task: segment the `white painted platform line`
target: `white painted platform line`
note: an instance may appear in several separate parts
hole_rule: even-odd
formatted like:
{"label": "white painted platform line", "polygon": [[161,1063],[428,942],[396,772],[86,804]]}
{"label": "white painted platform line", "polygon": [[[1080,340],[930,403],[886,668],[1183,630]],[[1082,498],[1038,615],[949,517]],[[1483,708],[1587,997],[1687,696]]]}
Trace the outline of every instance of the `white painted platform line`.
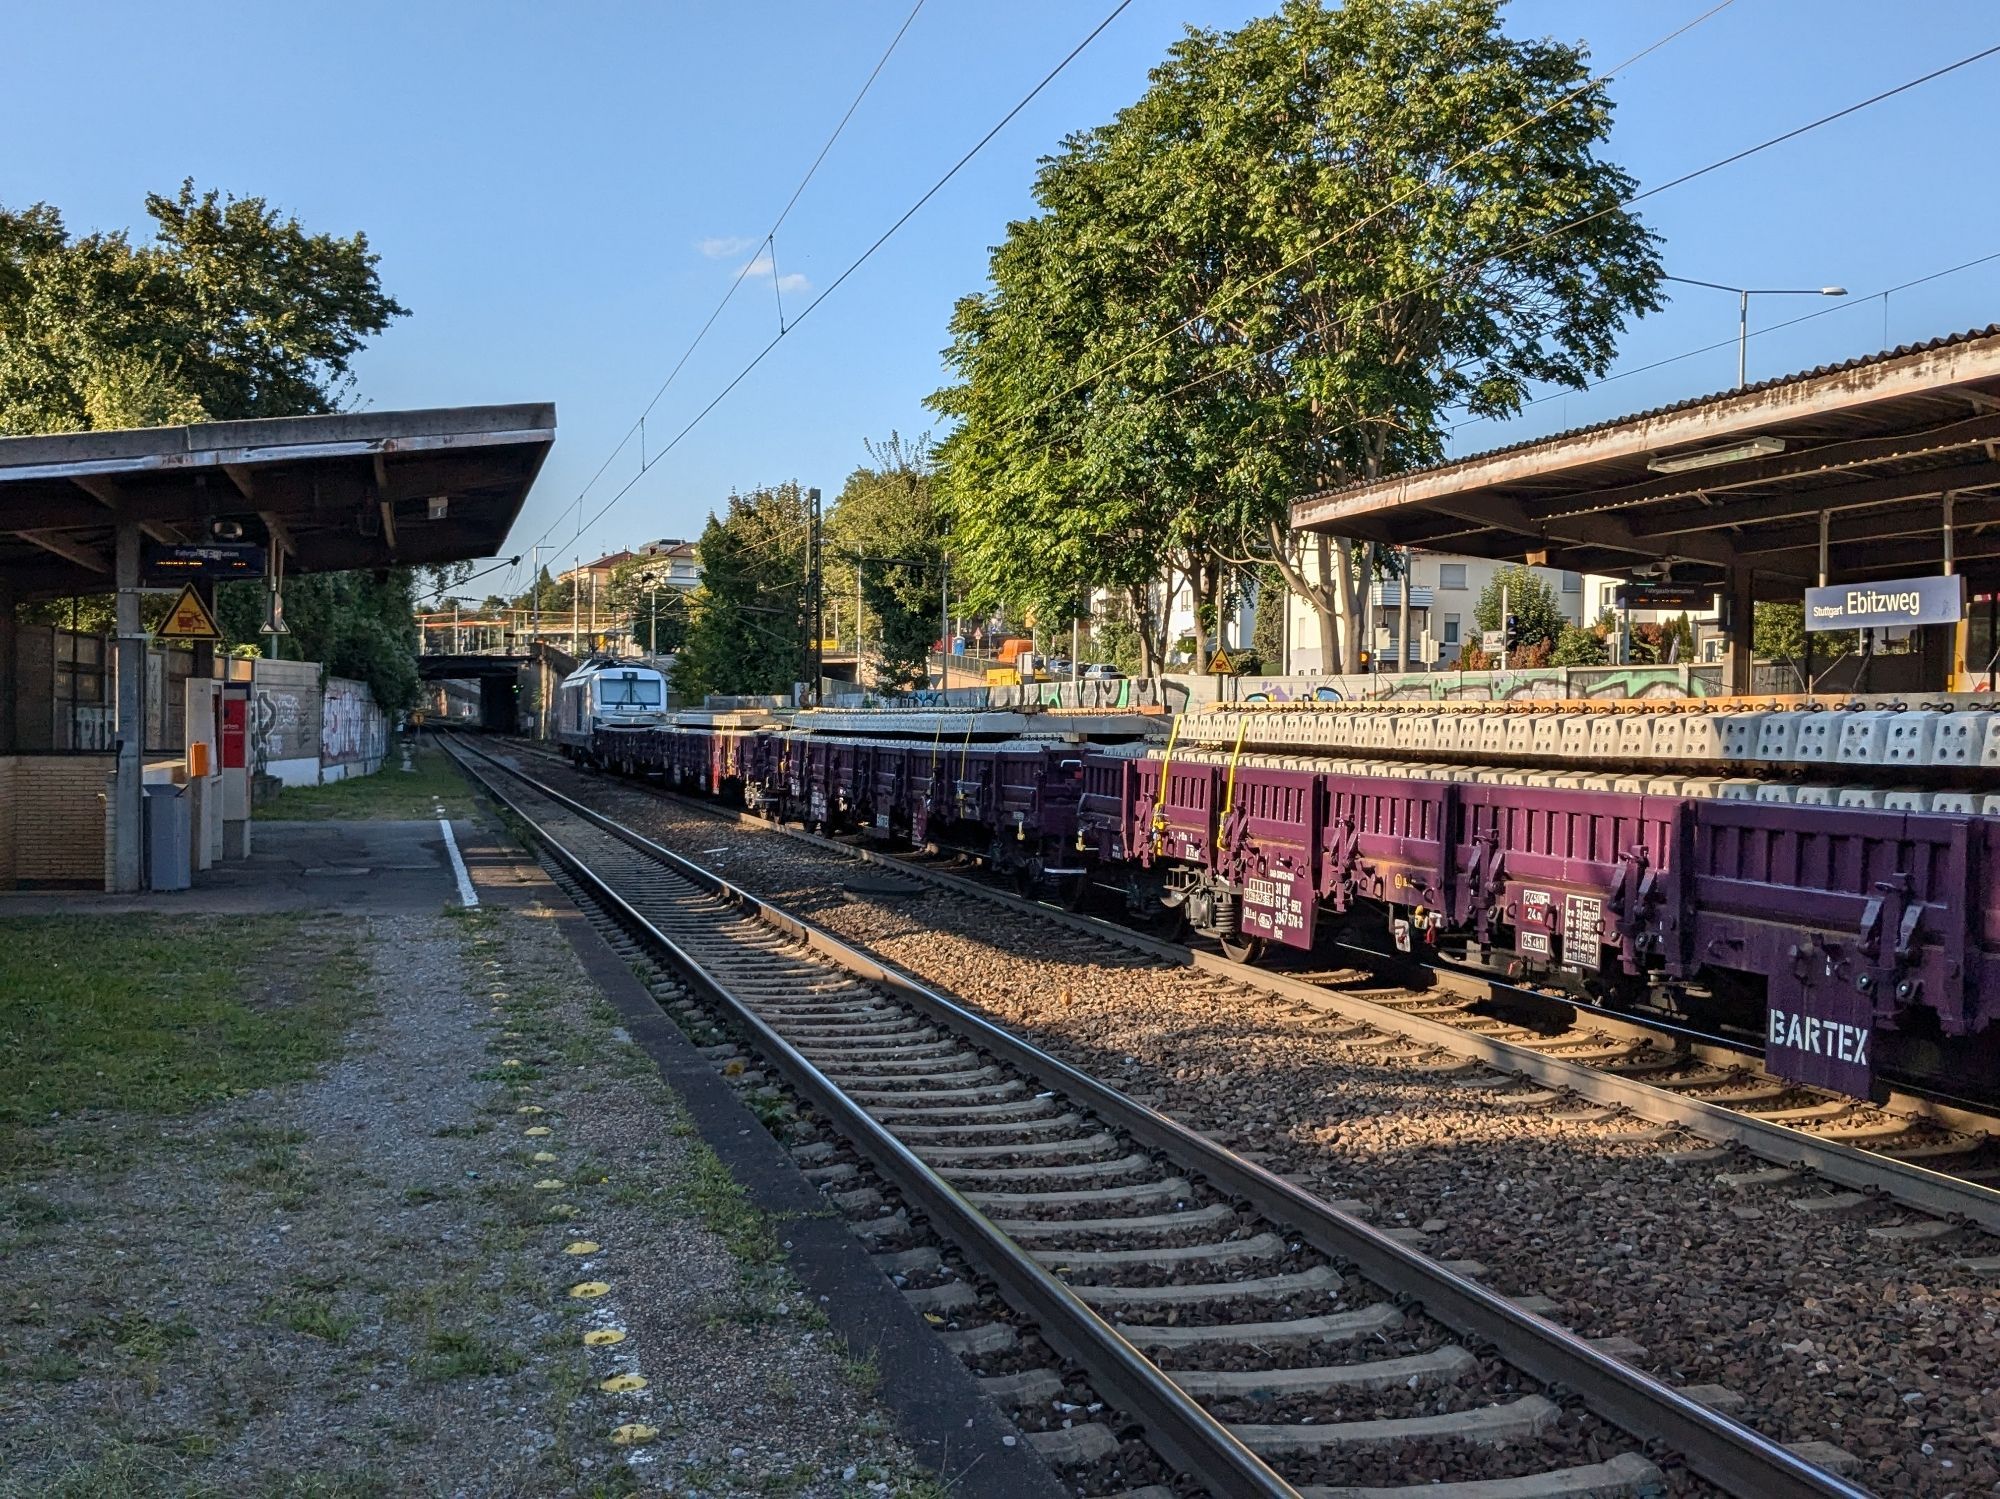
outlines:
{"label": "white painted platform line", "polygon": [[439,818],[439,824],[457,882],[462,905],[469,908],[479,906],[479,900],[452,831],[449,818]]}

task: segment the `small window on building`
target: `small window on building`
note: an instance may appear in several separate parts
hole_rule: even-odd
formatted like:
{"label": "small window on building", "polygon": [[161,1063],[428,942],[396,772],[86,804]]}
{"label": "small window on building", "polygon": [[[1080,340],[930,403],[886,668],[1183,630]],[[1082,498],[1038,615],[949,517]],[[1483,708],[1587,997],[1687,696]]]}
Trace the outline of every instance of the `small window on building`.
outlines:
{"label": "small window on building", "polygon": [[1467,569],[1464,563],[1443,563],[1439,569],[1439,588],[1445,590],[1464,590],[1467,586]]}
{"label": "small window on building", "polygon": [[1583,584],[1582,575],[1576,572],[1566,571],[1562,575],[1562,592],[1566,594],[1581,593]]}
{"label": "small window on building", "polygon": [[1460,643],[1461,616],[1448,614],[1444,616],[1443,625],[1443,644],[1452,645]]}

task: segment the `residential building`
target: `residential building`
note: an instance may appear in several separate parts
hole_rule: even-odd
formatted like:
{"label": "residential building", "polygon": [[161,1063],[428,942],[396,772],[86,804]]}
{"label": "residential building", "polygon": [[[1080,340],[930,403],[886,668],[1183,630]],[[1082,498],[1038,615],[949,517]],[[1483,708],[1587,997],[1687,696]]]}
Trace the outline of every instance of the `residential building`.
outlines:
{"label": "residential building", "polygon": [[646,543],[639,548],[637,559],[642,576],[668,586],[690,589],[701,583],[702,569],[696,546],[693,542],[677,539],[660,539]]}
{"label": "residential building", "polygon": [[[1477,639],[1476,605],[1496,573],[1511,564],[1487,559],[1413,550],[1410,557],[1409,638],[1399,653],[1397,637],[1401,616],[1401,579],[1382,579],[1370,587],[1367,603],[1367,636],[1363,646],[1393,668],[1400,653],[1407,671],[1455,663],[1464,644]],[[1616,587],[1616,580],[1549,568],[1533,569],[1555,594],[1560,610],[1570,624],[1585,624],[1598,618],[1601,587]],[[1308,674],[1323,673],[1317,614],[1306,600],[1288,591],[1288,672]],[[1309,577],[1317,573],[1310,549],[1303,562]]]}

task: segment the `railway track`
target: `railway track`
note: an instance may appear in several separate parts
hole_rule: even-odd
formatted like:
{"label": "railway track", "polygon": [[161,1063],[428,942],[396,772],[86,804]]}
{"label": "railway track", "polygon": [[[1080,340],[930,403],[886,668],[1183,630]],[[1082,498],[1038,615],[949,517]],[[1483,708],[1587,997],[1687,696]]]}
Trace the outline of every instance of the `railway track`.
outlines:
{"label": "railway track", "polygon": [[[1379,1044],[1406,1043],[1420,1054],[1466,1059],[1517,1081],[1495,1101],[1510,1106],[1622,1111],[1652,1126],[1686,1131],[1719,1149],[1735,1146],[1769,1164],[1740,1178],[1778,1188],[1809,1173],[1843,1193],[1879,1198],[1925,1215],[1924,1220],[1881,1230],[1892,1237],[1931,1238],[1962,1222],[2000,1236],[2000,1120],[1921,1095],[1896,1090],[1877,1105],[1779,1080],[1756,1066],[1753,1054],[1451,969],[1425,969],[1430,988],[1402,981],[1373,966],[1314,972],[1250,968],[1208,951],[1159,940],[1115,922],[1035,902],[933,862],[884,853],[639,783],[605,783],[670,801],[704,816],[770,831],[838,856],[894,870],[1177,965],[1185,965],[1382,1032]],[[1554,1031],[1504,1014],[1510,1005],[1573,1017],[1572,1027]],[[525,742],[509,741],[509,752],[529,754],[577,774],[562,757]],[[1383,961],[1383,954],[1357,954],[1367,966]],[[1356,1045],[1377,1040],[1357,1033]]]}
{"label": "railway track", "polygon": [[[1087,1483],[1109,1478],[1126,1431],[1137,1431],[1168,1468],[1218,1494],[1348,1496],[1445,1478],[1483,1486],[1425,1492],[1472,1497],[1718,1490],[1736,1495],[1856,1495],[1865,1491],[1478,1282],[1474,1266],[1442,1263],[1163,1115],[527,774],[461,744],[451,750],[602,909],[665,963],[834,1133],[810,1150],[811,1169],[849,1207],[927,1312],[974,1362],[1014,1346],[1010,1328],[977,1320],[985,1283],[1074,1370],[1015,1368],[992,1387],[1017,1409],[1110,1411],[1030,1438]],[[905,1244],[926,1224],[944,1239],[950,1259]],[[864,1184],[870,1172],[895,1192],[899,1207]]]}

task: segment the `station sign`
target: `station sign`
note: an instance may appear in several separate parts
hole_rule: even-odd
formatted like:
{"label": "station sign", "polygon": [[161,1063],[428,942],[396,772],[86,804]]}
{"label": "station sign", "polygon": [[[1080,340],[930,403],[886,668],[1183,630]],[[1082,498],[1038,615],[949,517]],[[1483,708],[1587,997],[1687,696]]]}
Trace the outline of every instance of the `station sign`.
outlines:
{"label": "station sign", "polygon": [[1805,597],[1805,629],[1809,631],[1956,624],[1966,616],[1966,594],[1962,575],[1911,578],[1852,584],[1839,584],[1807,589]]}
{"label": "station sign", "polygon": [[142,584],[168,585],[196,580],[211,581],[263,578],[266,568],[265,547],[259,542],[213,542],[166,544],[147,543],[142,548],[141,561]]}
{"label": "station sign", "polygon": [[1620,608],[1711,612],[1715,606],[1715,588],[1689,584],[1654,583],[1628,583],[1617,588],[1616,599]]}

